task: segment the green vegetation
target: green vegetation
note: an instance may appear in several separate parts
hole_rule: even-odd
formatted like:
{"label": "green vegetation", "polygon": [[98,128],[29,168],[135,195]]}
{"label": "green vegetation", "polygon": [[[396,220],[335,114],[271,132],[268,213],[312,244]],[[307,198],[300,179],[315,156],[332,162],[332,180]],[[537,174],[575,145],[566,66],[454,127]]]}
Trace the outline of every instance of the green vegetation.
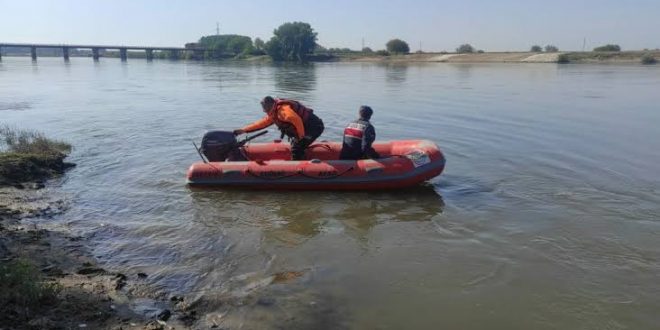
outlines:
{"label": "green vegetation", "polygon": [[21,259],[8,262],[0,262],[0,300],[1,312],[9,317],[12,311],[16,312],[20,311],[24,315],[16,315],[18,319],[22,318],[27,319],[32,316],[35,310],[42,306],[50,303],[54,301],[60,288],[56,285],[51,283],[45,283],[39,270],[31,263]]}
{"label": "green vegetation", "polygon": [[49,139],[39,132],[15,129],[8,126],[4,126],[0,128],[0,185],[35,180],[40,180],[62,172],[73,165],[63,162],[64,158],[71,152],[71,146],[66,143]]}
{"label": "green vegetation", "polygon": [[303,61],[315,50],[316,46],[317,34],[308,23],[300,22],[290,22],[282,25],[274,31],[274,35],[265,45],[266,52],[274,61]]}
{"label": "green vegetation", "polygon": [[559,51],[558,47],[557,47],[553,45],[546,45],[545,48],[545,52],[550,53],[558,52]]}
{"label": "green vegetation", "polygon": [[474,53],[475,51],[474,47],[472,45],[468,44],[463,44],[456,49],[456,52],[461,54],[468,53]]}
{"label": "green vegetation", "polygon": [[372,54],[374,51],[372,49],[368,47],[365,47],[361,49],[362,53],[368,54]]}
{"label": "green vegetation", "polygon": [[608,44],[606,45],[594,48],[594,50],[592,51],[599,52],[619,52],[621,51],[621,47],[619,45],[613,44]]}
{"label": "green vegetation", "polygon": [[656,64],[657,62],[657,61],[653,55],[649,53],[647,53],[643,55],[641,59],[641,63],[647,65]]}
{"label": "green vegetation", "polygon": [[388,51],[384,50],[378,50],[376,53],[376,55],[381,56],[388,56],[391,54]]}
{"label": "green vegetation", "polygon": [[249,54],[254,50],[251,37],[230,34],[226,35],[216,35],[201,37],[198,43],[201,47],[208,48],[204,55],[204,58],[209,59],[216,59],[239,56]]}
{"label": "green vegetation", "polygon": [[65,142],[51,140],[47,138],[41,133],[33,131],[15,129],[5,125],[5,126],[0,127],[0,137],[3,139],[0,142],[0,150],[5,150],[8,152],[27,154],[68,154],[71,150],[71,146]]}
{"label": "green vegetation", "polygon": [[266,54],[265,49],[265,42],[261,39],[259,38],[255,38],[254,43],[255,53],[259,53],[259,55],[264,55]]}
{"label": "green vegetation", "polygon": [[563,64],[570,63],[570,59],[568,54],[561,54],[558,56],[557,63]]}
{"label": "green vegetation", "polygon": [[541,52],[543,51],[542,47],[538,45],[535,45],[531,47],[530,52]]}
{"label": "green vegetation", "polygon": [[326,50],[328,53],[337,54],[344,54],[355,53],[359,53],[356,51],[352,50],[348,48],[330,48]]}
{"label": "green vegetation", "polygon": [[400,39],[391,39],[393,40],[389,40],[386,44],[386,48],[388,52],[395,54],[408,54],[410,51],[409,45],[404,41]]}

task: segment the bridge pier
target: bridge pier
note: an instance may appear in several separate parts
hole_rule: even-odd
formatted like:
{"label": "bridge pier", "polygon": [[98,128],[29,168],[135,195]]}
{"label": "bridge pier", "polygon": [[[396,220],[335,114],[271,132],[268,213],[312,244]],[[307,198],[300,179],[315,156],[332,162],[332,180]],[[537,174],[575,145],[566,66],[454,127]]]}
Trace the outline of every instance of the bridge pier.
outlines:
{"label": "bridge pier", "polygon": [[193,50],[192,58],[195,60],[203,60],[204,58],[204,51],[198,50]]}
{"label": "bridge pier", "polygon": [[153,49],[145,49],[146,54],[146,58],[148,61],[152,61],[154,57],[153,56]]}
{"label": "bridge pier", "polygon": [[154,58],[167,58],[171,60],[190,59],[203,59],[207,49],[196,44],[186,44],[185,47],[174,47],[168,46],[164,47],[150,46],[107,45],[100,45],[96,44],[90,45],[68,44],[39,44],[17,43],[8,43],[0,42],[0,60],[2,60],[2,56],[7,54],[7,48],[20,48],[22,52],[29,49],[32,61],[37,61],[38,53],[37,49],[47,49],[48,51],[42,51],[43,54],[59,56],[61,49],[61,55],[65,62],[69,61],[71,55],[77,53],[76,49],[81,49],[88,52],[95,61],[99,61],[107,49],[114,51],[117,50],[122,61],[127,61],[129,50],[134,51],[145,51],[146,59],[151,62]]}

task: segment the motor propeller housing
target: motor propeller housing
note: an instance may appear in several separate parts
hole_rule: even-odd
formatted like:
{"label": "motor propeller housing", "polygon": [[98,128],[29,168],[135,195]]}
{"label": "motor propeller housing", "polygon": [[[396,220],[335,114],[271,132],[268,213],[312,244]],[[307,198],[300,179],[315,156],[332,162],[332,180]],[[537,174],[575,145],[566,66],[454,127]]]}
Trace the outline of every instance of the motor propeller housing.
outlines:
{"label": "motor propeller housing", "polygon": [[202,139],[201,151],[208,161],[213,162],[221,162],[226,160],[235,161],[245,160],[240,151],[240,147],[242,144],[238,142],[232,131],[221,131],[217,130],[215,131],[209,131],[205,133]]}

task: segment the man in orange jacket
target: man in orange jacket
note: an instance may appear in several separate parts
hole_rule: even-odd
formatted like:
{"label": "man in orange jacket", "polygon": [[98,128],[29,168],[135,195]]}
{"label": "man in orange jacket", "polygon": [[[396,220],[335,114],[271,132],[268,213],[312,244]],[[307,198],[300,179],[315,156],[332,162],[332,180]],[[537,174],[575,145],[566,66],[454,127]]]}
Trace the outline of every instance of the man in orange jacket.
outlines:
{"label": "man in orange jacket", "polygon": [[324,127],[322,120],[314,114],[312,109],[306,107],[299,102],[293,100],[279,99],[275,99],[269,96],[265,96],[261,102],[263,110],[267,115],[263,118],[242,128],[233,131],[236,135],[260,130],[269,126],[275,124],[282,133],[290,138],[292,142],[292,156],[293,160],[300,160],[304,159],[305,149],[310,145],[322,134]]}

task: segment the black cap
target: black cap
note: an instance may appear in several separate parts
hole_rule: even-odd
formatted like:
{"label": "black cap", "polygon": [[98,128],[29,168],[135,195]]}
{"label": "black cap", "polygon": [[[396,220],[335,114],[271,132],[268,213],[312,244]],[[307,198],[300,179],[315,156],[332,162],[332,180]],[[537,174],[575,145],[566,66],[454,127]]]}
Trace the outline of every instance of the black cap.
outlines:
{"label": "black cap", "polygon": [[373,111],[371,107],[363,105],[359,109],[359,113],[360,117],[365,119],[369,120],[373,114]]}

